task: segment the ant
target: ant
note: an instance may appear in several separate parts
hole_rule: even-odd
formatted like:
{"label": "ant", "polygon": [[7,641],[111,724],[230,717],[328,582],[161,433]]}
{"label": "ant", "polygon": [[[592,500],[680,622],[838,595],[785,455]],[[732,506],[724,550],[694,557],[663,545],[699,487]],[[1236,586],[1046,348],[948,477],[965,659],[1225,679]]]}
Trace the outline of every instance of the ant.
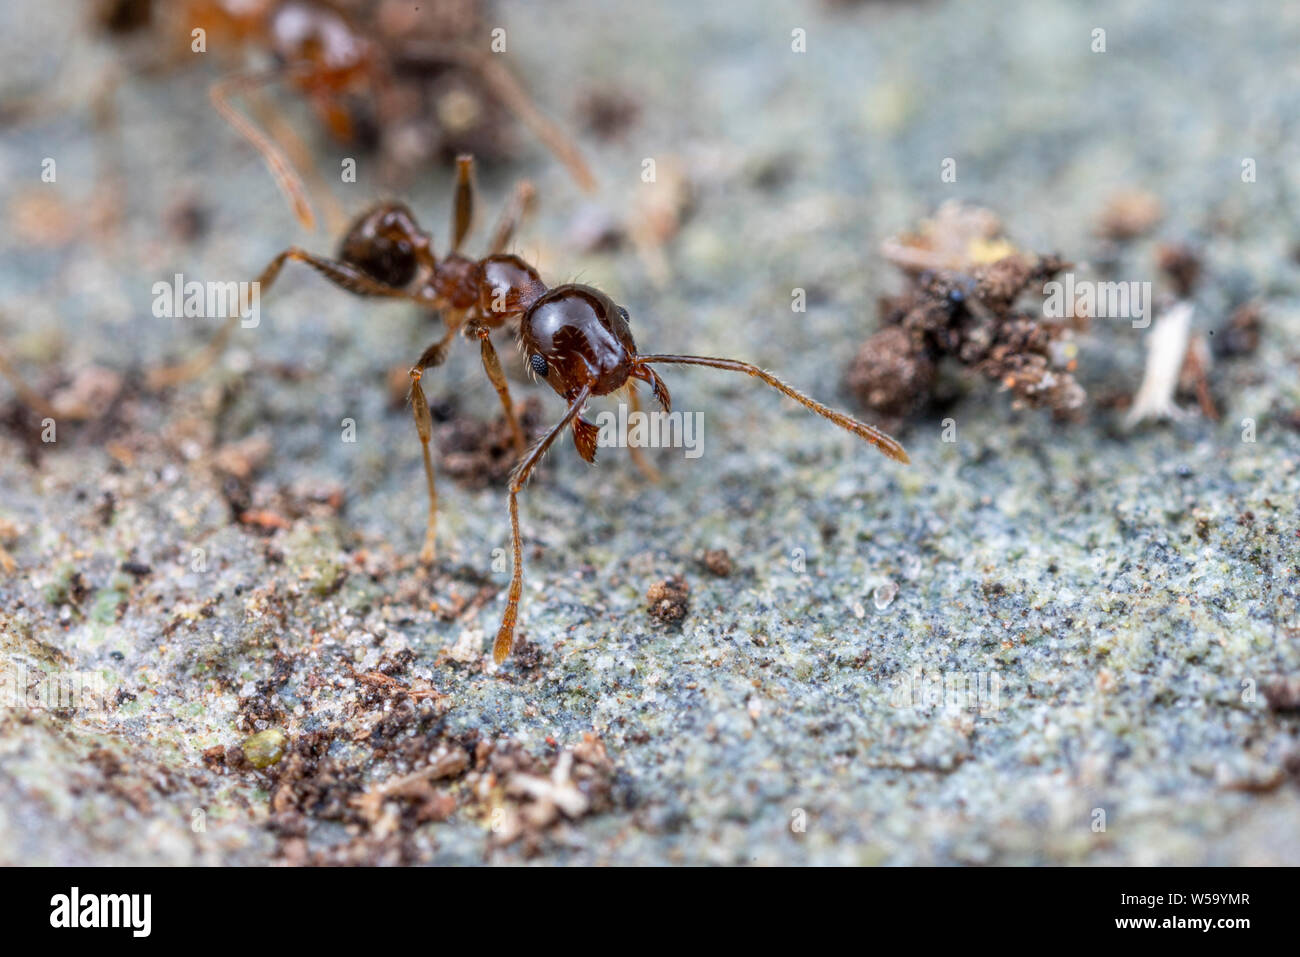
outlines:
{"label": "ant", "polygon": [[271,49],[281,65],[268,71],[236,74],[219,81],[209,90],[214,107],[263,157],[302,226],[311,230],[316,222],[300,176],[279,146],[230,103],[230,94],[286,78],[307,98],[330,133],[345,143],[354,137],[353,122],[342,101],[345,94],[362,89],[377,95],[391,84],[397,68],[451,64],[474,72],[501,103],[514,113],[562,163],[585,192],[593,192],[596,182],[575,144],[553,123],[541,113],[513,75],[496,57],[460,42],[425,43],[397,58],[329,3],[319,0],[262,0],[254,3],[232,0],[189,0],[187,10],[192,22],[208,24],[211,31],[236,42],[257,43]]}
{"label": "ant", "polygon": [[[482,364],[499,397],[517,454],[523,455],[527,444],[492,337],[493,331],[520,317],[529,302],[546,289],[535,269],[515,255],[505,253],[520,221],[531,210],[536,189],[527,180],[517,185],[493,232],[485,259],[470,258],[459,252],[472,224],[475,205],[472,156],[463,155],[457,158],[450,249],[442,258],[436,257],[432,240],[406,205],[389,201],[379,202],[356,217],[339,244],[336,260],[318,256],[293,245],[275,256],[257,277],[258,294],[270,290],[286,262],[297,261],[310,266],[339,288],[359,296],[403,299],[442,315],[444,335],[425,349],[410,370],[410,399],[422,449],[428,490],[429,508],[425,541],[419,557],[426,565],[435,559],[437,492],[430,446],[434,424],[420,380],[426,370],[443,364],[456,331],[479,341]],[[215,362],[239,324],[239,315],[231,314],[203,352],[187,362],[153,371],[148,380],[151,388],[165,388],[193,378]]]}
{"label": "ant", "polygon": [[[493,648],[494,661],[501,664],[511,652],[522,589],[522,553],[517,497],[545,453],[566,428],[571,428],[578,453],[589,464],[595,460],[599,429],[580,415],[589,399],[626,389],[635,406],[637,381],[646,384],[664,411],[671,411],[670,393],[653,366],[684,363],[743,373],[761,381],[878,448],[885,455],[904,464],[910,460],[901,445],[886,433],[815,401],[759,367],[734,359],[684,355],[639,353],[631,332],[629,311],[592,286],[568,283],[548,288],[535,268],[518,256],[502,252],[534,195],[530,184],[521,183],[494,232],[486,258],[470,259],[459,252],[470,226],[474,200],[471,156],[461,156],[457,162],[451,248],[441,259],[407,207],[393,202],[381,203],[359,217],[341,242],[338,260],[329,260],[291,246],[272,260],[258,281],[269,286],[288,259],[306,263],[339,287],[358,295],[405,299],[442,312],[447,331],[421,354],[409,371],[412,410],[421,444],[428,489],[429,511],[421,561],[431,563],[435,552],[437,499],[430,448],[432,417],[421,383],[426,370],[443,363],[452,335],[459,329],[480,340],[483,365],[497,391],[521,456],[507,487],[514,562],[506,606]],[[519,343],[531,374],[544,380],[568,405],[563,417],[528,449],[489,333],[517,319]],[[231,317],[203,355],[154,379],[159,385],[183,381],[205,368],[219,353],[239,319]]]}

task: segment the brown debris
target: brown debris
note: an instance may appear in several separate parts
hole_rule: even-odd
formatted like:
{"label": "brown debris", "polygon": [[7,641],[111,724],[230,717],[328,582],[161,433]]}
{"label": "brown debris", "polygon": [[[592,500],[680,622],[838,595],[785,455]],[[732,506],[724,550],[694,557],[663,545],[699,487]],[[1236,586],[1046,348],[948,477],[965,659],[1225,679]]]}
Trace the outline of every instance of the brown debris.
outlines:
{"label": "brown debris", "polygon": [[[520,459],[510,428],[503,415],[487,423],[475,418],[457,415],[436,426],[435,445],[441,452],[439,469],[472,489],[503,484]],[[516,410],[525,436],[532,437],[543,425],[544,408],[538,398],[530,396]]]}
{"label": "brown debris", "polygon": [[1253,354],[1259,346],[1263,314],[1261,304],[1257,301],[1251,301],[1241,305],[1233,312],[1225,326],[1214,339],[1214,353],[1221,358],[1246,357]]}
{"label": "brown debris", "polygon": [[1271,710],[1275,712],[1300,712],[1300,675],[1275,675],[1264,680],[1261,684],[1261,690],[1265,697]]}
{"label": "brown debris", "polygon": [[500,791],[508,802],[494,810],[493,845],[505,846],[520,840],[527,855],[533,855],[541,851],[543,836],[567,822],[610,810],[614,805],[615,767],[599,737],[588,731],[578,744],[544,760],[534,758],[511,741],[500,743],[487,754],[486,761],[489,779],[500,780]]}
{"label": "brown debris", "polygon": [[1042,318],[1039,310],[1015,310],[1015,303],[1026,292],[1040,288],[1069,265],[1053,255],[1036,256],[1018,251],[1004,236],[992,212],[948,203],[915,234],[886,242],[882,253],[908,277],[903,294],[883,299],[880,305],[882,328],[865,342],[846,371],[845,384],[862,405],[895,426],[920,407],[931,394],[941,361],[948,357],[1012,392],[1018,405],[1049,407],[1058,419],[1077,418],[1087,396],[1074,378],[1069,336],[1084,320]]}
{"label": "brown debris", "polygon": [[1125,189],[1117,192],[1110,197],[1099,218],[1097,232],[1104,238],[1119,241],[1130,240],[1147,234],[1163,217],[1163,208],[1158,198],[1149,192],[1135,189]]}
{"label": "brown debris", "polygon": [[650,614],[661,622],[673,624],[682,622],[689,610],[689,601],[690,587],[682,576],[673,576],[667,579],[654,583],[647,592],[647,600]]}
{"label": "brown debris", "polygon": [[718,577],[729,577],[735,568],[730,555],[726,549],[713,549],[704,551],[701,562],[710,573]]}
{"label": "brown debris", "polygon": [[1157,250],[1157,264],[1171,282],[1176,296],[1180,299],[1187,299],[1192,293],[1199,280],[1202,270],[1202,264],[1198,253],[1188,245],[1167,243],[1159,246]]}

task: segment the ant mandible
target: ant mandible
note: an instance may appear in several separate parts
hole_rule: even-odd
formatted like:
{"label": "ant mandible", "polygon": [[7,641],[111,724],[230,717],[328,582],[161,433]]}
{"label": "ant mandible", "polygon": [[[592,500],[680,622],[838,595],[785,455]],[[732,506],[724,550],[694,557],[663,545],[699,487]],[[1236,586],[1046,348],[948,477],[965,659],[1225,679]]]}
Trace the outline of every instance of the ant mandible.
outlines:
{"label": "ant mandible", "polygon": [[[303,227],[313,228],[315,220],[301,177],[277,144],[231,104],[229,96],[283,78],[290,80],[309,100],[329,131],[344,142],[352,138],[352,121],[340,104],[342,95],[358,88],[379,91],[389,82],[394,68],[382,46],[366,35],[339,10],[321,0],[265,0],[259,3],[233,3],[229,0],[189,0],[191,20],[210,24],[216,31],[238,41],[257,40],[271,48],[282,65],[268,71],[233,75],[217,82],[210,90],[211,100],[224,119],[260,152]],[[495,57],[459,42],[425,44],[405,58],[409,62],[449,63],[475,72],[493,93],[509,109],[562,161],[583,191],[592,192],[596,183],[575,144],[554,124],[543,115],[508,69]]]}
{"label": "ant mandible", "polygon": [[[429,511],[422,561],[432,561],[435,547],[437,498],[430,447],[433,421],[421,383],[425,370],[441,364],[456,329],[480,340],[483,365],[498,393],[521,458],[509,477],[508,502],[512,541],[513,566],[506,607],[493,646],[494,661],[501,664],[512,650],[522,588],[522,553],[517,497],[542,457],[565,428],[572,428],[576,450],[585,461],[594,463],[599,429],[580,416],[588,399],[626,389],[635,407],[637,381],[647,384],[665,412],[672,408],[669,392],[653,365],[688,364],[741,372],[758,379],[871,444],[899,463],[910,461],[900,443],[882,431],[817,402],[757,366],[734,359],[684,355],[639,353],[631,332],[629,312],[596,288],[569,283],[547,289],[536,269],[517,256],[503,253],[533,195],[532,187],[521,183],[494,233],[489,255],[476,261],[458,252],[471,223],[473,205],[472,158],[458,158],[451,250],[438,260],[430,239],[404,205],[383,202],[359,217],[341,242],[338,260],[324,259],[292,246],[273,259],[258,281],[268,287],[288,259],[303,262],[352,294],[405,299],[442,312],[447,332],[424,351],[410,370],[410,395],[427,478]],[[569,404],[562,418],[527,450],[496,351],[490,340],[491,331],[519,318],[519,340],[529,368]],[[186,364],[163,371],[153,379],[156,385],[172,384],[193,376],[215,360],[239,321],[231,316],[203,355]]]}

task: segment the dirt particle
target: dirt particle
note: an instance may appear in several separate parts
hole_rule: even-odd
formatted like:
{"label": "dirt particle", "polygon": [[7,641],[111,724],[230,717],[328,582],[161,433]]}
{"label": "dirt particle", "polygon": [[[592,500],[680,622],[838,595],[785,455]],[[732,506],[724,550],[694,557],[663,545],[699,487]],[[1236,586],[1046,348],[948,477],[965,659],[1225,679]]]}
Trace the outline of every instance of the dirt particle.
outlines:
{"label": "dirt particle", "polygon": [[708,571],[715,576],[724,578],[730,576],[734,570],[734,565],[730,555],[726,549],[712,549],[704,551],[701,562]]}
{"label": "dirt particle", "polygon": [[1261,690],[1267,700],[1270,710],[1277,712],[1300,712],[1300,675],[1274,675],[1261,682]]}
{"label": "dirt particle", "polygon": [[647,593],[647,601],[650,614],[655,618],[665,623],[680,623],[686,616],[689,610],[689,601],[690,587],[682,576],[674,576],[651,585]]}
{"label": "dirt particle", "polygon": [[1163,218],[1163,208],[1158,198],[1149,192],[1128,188],[1115,193],[1108,200],[1098,220],[1097,232],[1105,238],[1117,241],[1131,240],[1147,233]]}

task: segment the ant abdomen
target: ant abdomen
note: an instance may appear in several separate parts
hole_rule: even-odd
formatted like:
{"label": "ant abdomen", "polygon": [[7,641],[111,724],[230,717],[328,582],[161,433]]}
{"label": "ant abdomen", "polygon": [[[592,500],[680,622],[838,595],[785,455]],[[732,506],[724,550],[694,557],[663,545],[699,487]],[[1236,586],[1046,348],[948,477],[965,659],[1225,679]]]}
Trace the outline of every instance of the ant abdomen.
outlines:
{"label": "ant abdomen", "polygon": [[419,228],[414,217],[405,205],[398,203],[385,203],[368,211],[355,220],[340,243],[339,258],[359,269],[374,280],[396,288],[406,287],[416,276],[421,257],[428,246],[428,238]]}

